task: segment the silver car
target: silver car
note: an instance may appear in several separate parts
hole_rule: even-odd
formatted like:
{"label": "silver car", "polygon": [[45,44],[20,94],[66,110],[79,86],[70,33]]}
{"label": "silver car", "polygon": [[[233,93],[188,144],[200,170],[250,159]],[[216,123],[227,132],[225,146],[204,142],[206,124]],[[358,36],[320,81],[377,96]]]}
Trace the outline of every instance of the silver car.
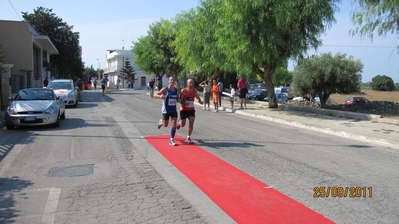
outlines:
{"label": "silver car", "polygon": [[73,80],[67,79],[56,79],[50,81],[47,87],[49,89],[53,89],[57,96],[58,96],[63,100],[64,100],[66,106],[71,106],[76,107],[78,104],[80,91],[78,87],[75,87]]}
{"label": "silver car", "polygon": [[6,124],[6,129],[13,129],[14,127],[25,126],[30,126],[49,125],[51,124],[56,127],[60,127],[60,119],[65,119],[65,105],[64,101],[57,97],[54,91],[50,89],[42,88],[29,88],[25,89],[22,89],[18,91],[14,98],[9,98],[10,102],[11,101],[5,112]]}

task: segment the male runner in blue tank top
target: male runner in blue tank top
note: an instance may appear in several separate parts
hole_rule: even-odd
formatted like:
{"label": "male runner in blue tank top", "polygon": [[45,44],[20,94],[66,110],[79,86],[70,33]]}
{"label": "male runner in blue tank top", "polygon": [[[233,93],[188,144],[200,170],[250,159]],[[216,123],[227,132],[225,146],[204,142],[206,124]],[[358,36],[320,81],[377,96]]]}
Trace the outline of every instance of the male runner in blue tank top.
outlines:
{"label": "male runner in blue tank top", "polygon": [[168,83],[168,87],[165,87],[156,93],[154,97],[162,99],[162,118],[158,123],[158,129],[163,126],[166,127],[168,126],[169,118],[170,116],[172,123],[172,127],[171,127],[169,144],[173,146],[177,146],[177,145],[174,140],[175,132],[176,134],[176,129],[180,129],[180,125],[177,122],[177,110],[176,106],[179,101],[178,96],[178,89],[174,87],[175,83],[175,78],[173,77],[169,77]]}

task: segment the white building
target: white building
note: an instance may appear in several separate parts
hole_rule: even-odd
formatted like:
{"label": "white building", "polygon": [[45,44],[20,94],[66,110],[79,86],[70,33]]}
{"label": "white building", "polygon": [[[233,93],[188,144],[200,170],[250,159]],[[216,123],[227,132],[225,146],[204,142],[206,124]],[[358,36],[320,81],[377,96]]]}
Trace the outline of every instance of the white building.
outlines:
{"label": "white building", "polygon": [[[109,87],[116,88],[118,78],[119,76],[121,88],[128,88],[128,81],[134,81],[133,88],[136,89],[147,89],[147,83],[152,79],[156,79],[155,74],[145,74],[135,63],[136,58],[134,53],[129,50],[119,49],[113,50],[107,50],[106,54],[106,58],[105,67],[104,73],[108,74],[109,83]],[[126,60],[130,60],[130,64],[133,68],[136,74],[135,76],[135,80],[124,80],[120,72],[124,66]],[[167,84],[167,78],[163,77],[163,84]]]}

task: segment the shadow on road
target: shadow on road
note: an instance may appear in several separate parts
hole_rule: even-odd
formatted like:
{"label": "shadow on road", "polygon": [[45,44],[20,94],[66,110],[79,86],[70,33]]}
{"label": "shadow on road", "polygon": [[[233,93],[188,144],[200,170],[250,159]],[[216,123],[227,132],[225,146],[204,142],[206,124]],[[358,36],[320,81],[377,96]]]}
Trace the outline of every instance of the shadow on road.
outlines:
{"label": "shadow on road", "polygon": [[16,205],[16,201],[15,198],[17,194],[27,200],[27,196],[24,192],[23,194],[22,190],[34,184],[31,181],[19,179],[18,177],[13,177],[11,178],[0,178],[0,223],[17,223],[16,217],[18,217],[19,210],[15,209]]}

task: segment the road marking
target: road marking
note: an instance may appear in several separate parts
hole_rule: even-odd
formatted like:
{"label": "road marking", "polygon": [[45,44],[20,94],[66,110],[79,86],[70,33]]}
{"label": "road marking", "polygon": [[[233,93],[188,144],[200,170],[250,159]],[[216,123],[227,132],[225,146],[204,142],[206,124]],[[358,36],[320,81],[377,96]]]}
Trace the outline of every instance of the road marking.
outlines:
{"label": "road marking", "polygon": [[74,152],[74,142],[75,138],[73,136],[70,149],[70,159],[73,160],[75,159]]}
{"label": "road marking", "polygon": [[51,188],[49,194],[44,212],[44,214],[42,218],[42,223],[51,224],[53,224],[55,219],[55,212],[56,212],[59,199],[59,197],[61,189],[59,188]]}
{"label": "road marking", "polygon": [[49,195],[47,200],[42,219],[42,223],[50,224],[54,224],[55,216],[58,204],[60,194],[61,190],[60,188],[39,188],[37,189],[30,189],[24,190],[21,192],[28,193],[33,193],[44,192],[49,191]]}

